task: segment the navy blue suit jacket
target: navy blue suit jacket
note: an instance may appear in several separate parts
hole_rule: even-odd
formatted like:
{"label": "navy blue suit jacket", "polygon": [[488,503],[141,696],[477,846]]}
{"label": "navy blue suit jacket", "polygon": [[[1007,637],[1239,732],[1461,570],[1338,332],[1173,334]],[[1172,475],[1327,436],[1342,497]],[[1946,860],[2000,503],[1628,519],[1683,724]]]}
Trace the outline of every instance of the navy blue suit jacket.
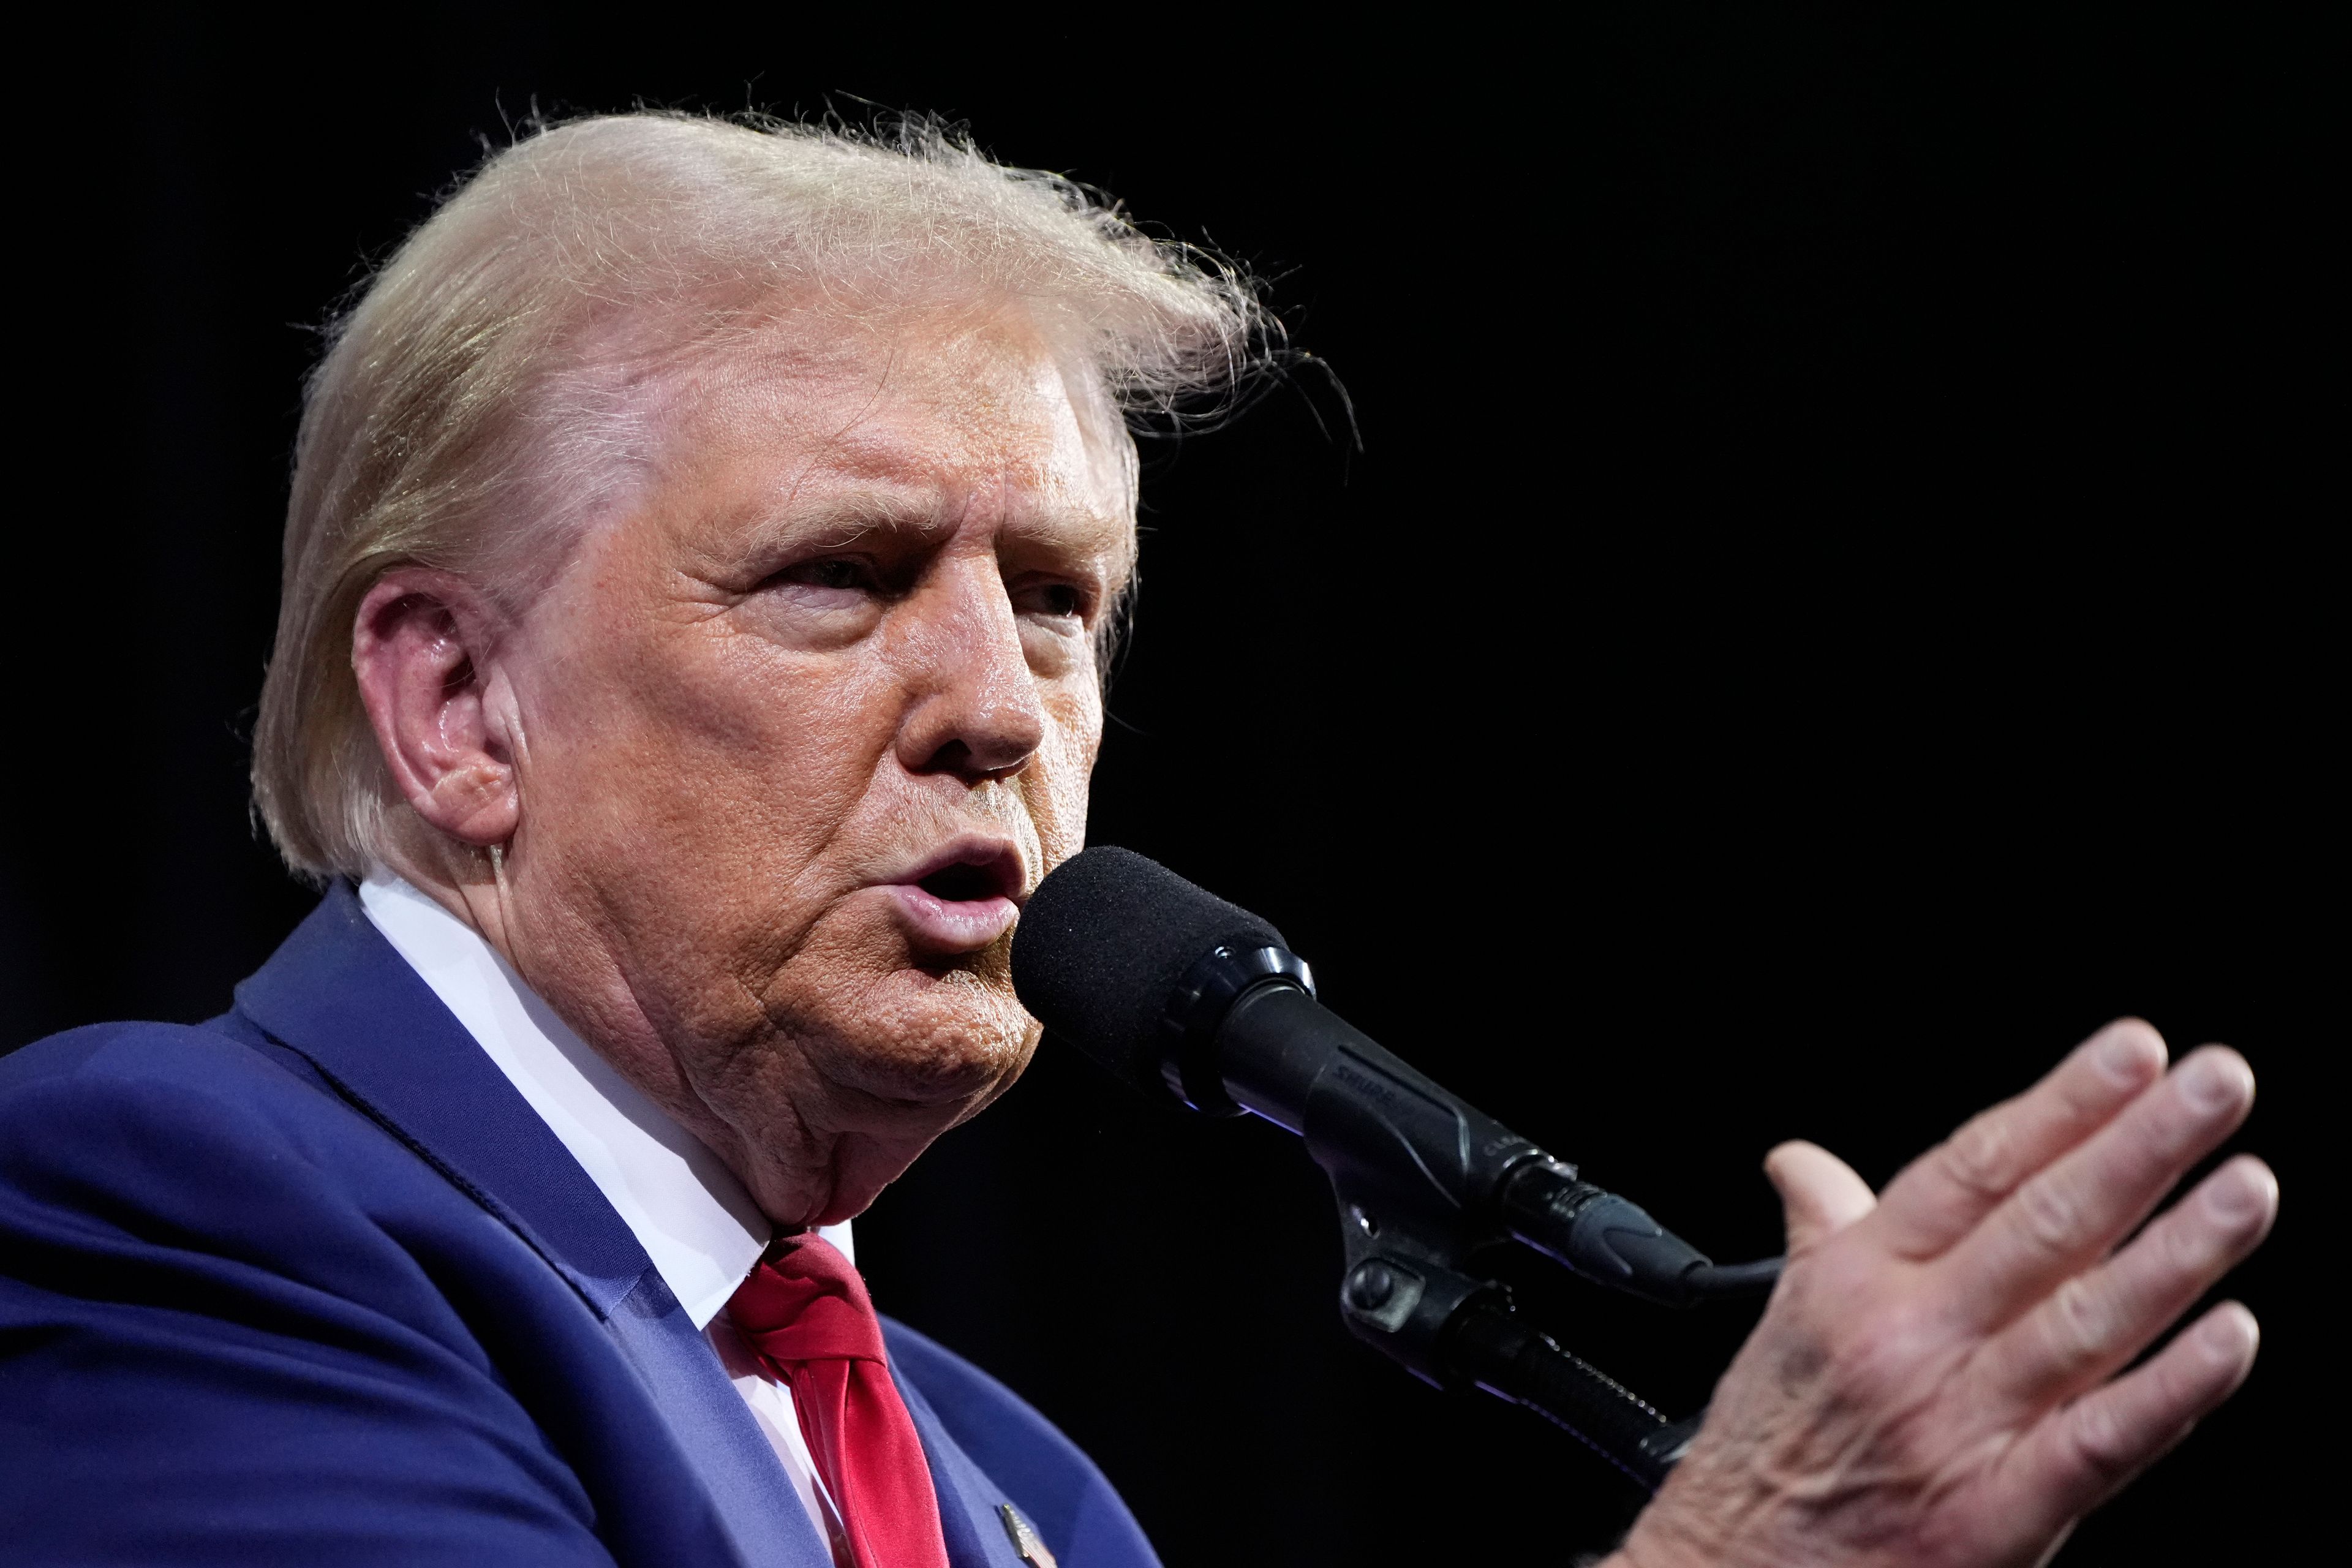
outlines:
{"label": "navy blue suit jacket", "polygon": [[[502,1074],[338,886],[218,1018],[200,1026],[109,1024],[56,1036],[0,1059],[0,1557],[25,1563],[718,1564],[829,1568],[829,1555],[748,1409],[624,1222]],[[1021,1568],[997,1507],[1014,1504],[1066,1568],[1150,1568],[1157,1562],[1131,1516],[1090,1461],[1011,1392],[931,1341],[885,1319],[893,1371],[927,1448],[954,1568]]]}

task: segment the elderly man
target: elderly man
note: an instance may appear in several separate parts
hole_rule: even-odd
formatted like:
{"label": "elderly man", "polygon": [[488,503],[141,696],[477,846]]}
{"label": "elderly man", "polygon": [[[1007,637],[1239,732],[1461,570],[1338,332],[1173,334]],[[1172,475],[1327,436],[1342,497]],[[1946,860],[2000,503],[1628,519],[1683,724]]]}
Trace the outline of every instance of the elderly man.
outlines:
{"label": "elderly man", "polygon": [[[328,888],[320,908],[210,1024],[99,1026],[39,1043],[0,1066],[0,1278],[12,1547],[37,1561],[738,1563],[874,1568],[1152,1562],[1137,1525],[1088,1460],[999,1384],[872,1310],[848,1257],[847,1224],[938,1135],[1003,1092],[1037,1040],[1009,984],[1008,939],[1027,890],[1080,845],[1101,720],[1102,649],[1133,567],[1136,463],[1122,416],[1229,389],[1265,330],[1248,289],[1054,180],[1004,169],[921,130],[890,142],[639,114],[573,123],[499,153],[407,242],[346,319],[309,390],[286,537],[283,610],[257,740],[256,797],[288,862]],[[1688,1457],[1622,1548],[1630,1563],[2026,1563],[2237,1385],[2254,1354],[2252,1317],[2224,1306],[2120,1381],[2114,1374],[2263,1237],[2276,1191],[2258,1162],[2234,1161],[2119,1252],[2116,1244],[2247,1111],[2252,1075],[2226,1050],[2167,1062],[2151,1030],[2119,1024],[1874,1196],[1842,1163],[1807,1145],[1775,1152],[1792,1262]]]}

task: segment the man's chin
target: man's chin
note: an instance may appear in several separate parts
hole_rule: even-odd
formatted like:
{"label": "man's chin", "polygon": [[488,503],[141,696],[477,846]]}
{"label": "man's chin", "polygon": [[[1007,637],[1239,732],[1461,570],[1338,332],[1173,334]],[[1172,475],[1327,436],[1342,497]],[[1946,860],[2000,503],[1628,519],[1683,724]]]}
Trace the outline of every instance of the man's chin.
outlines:
{"label": "man's chin", "polygon": [[1014,1000],[1009,980],[984,975],[970,967],[939,972],[911,964],[887,973],[865,990],[852,1016],[842,1018],[810,1056],[823,1076],[845,1088],[915,1112],[932,1111],[943,1115],[940,1131],[999,1093],[1027,1065],[1037,1027]]}

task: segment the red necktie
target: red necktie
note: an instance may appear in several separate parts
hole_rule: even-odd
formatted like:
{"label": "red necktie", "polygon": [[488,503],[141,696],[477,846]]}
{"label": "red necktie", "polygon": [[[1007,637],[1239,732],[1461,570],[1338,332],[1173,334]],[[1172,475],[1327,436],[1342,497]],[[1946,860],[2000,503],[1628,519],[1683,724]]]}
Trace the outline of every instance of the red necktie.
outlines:
{"label": "red necktie", "polygon": [[879,1322],[861,1277],[837,1249],[814,1235],[804,1235],[773,1248],[731,1298],[728,1310],[735,1328],[766,1364],[788,1384],[803,1436],[839,1513],[859,1568],[949,1568],[930,1470],[913,1422],[889,1373]]}

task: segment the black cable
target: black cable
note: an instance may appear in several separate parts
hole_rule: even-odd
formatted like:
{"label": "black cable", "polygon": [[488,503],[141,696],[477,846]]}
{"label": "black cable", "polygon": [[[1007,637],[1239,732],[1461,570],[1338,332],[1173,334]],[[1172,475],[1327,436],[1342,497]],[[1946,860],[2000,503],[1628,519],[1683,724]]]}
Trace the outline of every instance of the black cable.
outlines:
{"label": "black cable", "polygon": [[1769,1289],[1780,1274],[1780,1258],[1720,1267],[1629,1200],[1581,1180],[1573,1166],[1541,1156],[1525,1163],[1510,1176],[1502,1194],[1503,1219],[1516,1238],[1558,1260],[1586,1279],[1671,1307]]}
{"label": "black cable", "polygon": [[1763,1293],[1772,1289],[1782,1271],[1784,1258],[1776,1257],[1737,1265],[1706,1264],[1693,1269],[1684,1279],[1695,1296],[1715,1299]]}

